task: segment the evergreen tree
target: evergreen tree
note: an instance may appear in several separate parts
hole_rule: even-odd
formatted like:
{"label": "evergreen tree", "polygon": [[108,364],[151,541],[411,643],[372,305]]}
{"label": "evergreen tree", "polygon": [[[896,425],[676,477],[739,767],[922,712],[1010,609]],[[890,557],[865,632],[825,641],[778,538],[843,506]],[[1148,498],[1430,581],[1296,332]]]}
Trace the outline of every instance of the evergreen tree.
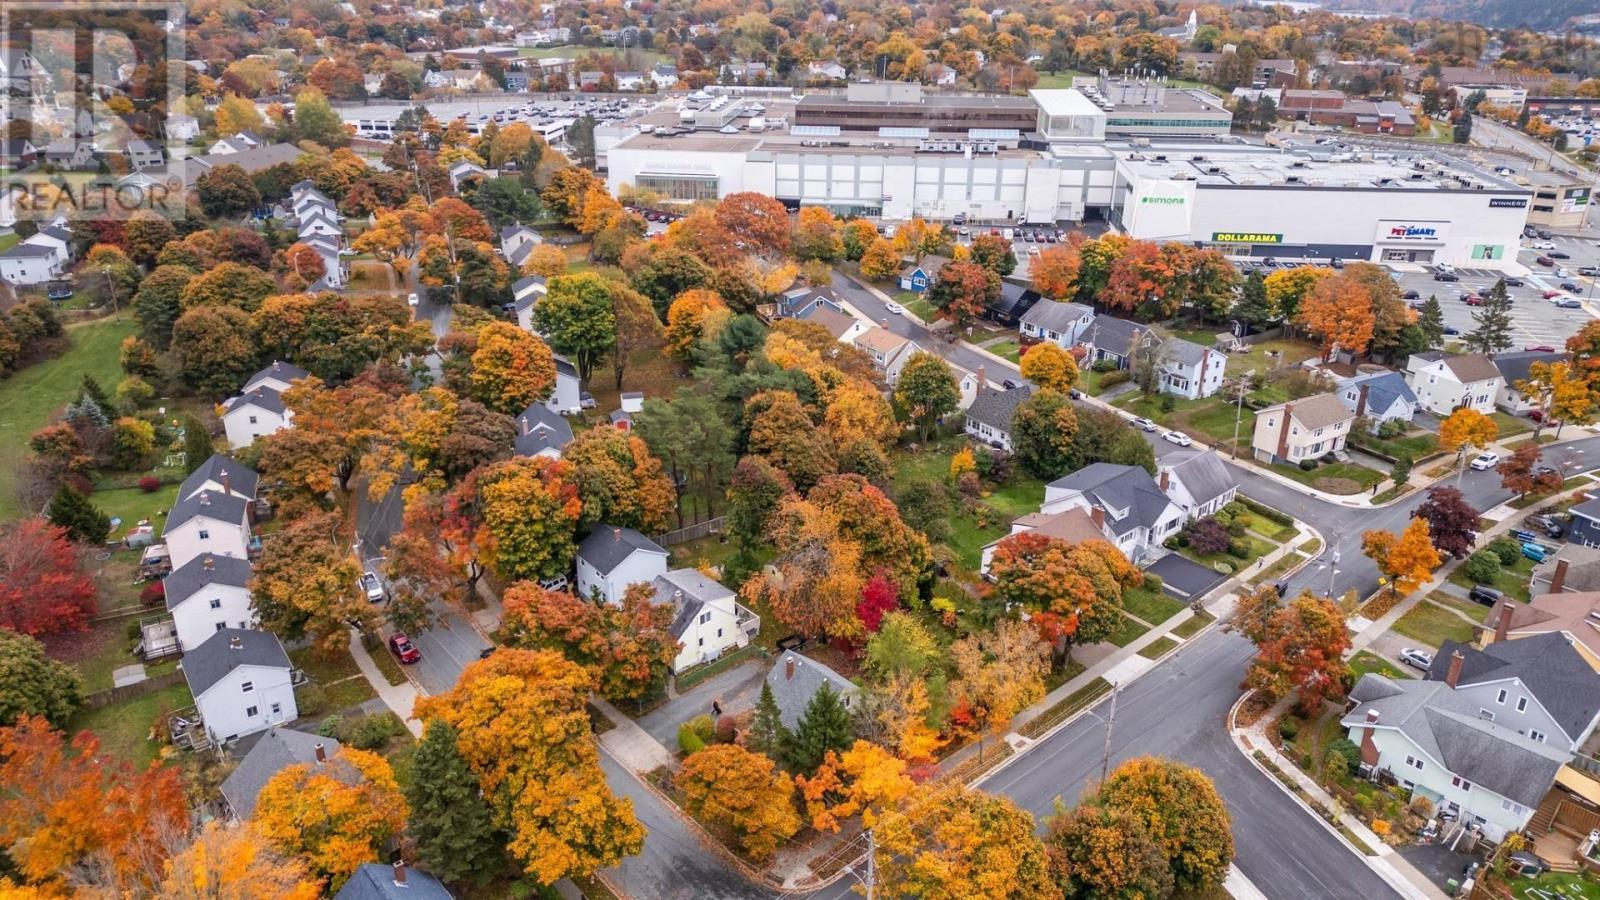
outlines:
{"label": "evergreen tree", "polygon": [[1233,316],[1252,326],[1260,326],[1275,320],[1278,316],[1269,298],[1264,283],[1264,277],[1260,271],[1253,271],[1242,281],[1240,299],[1232,311]]}
{"label": "evergreen tree", "polygon": [[1471,315],[1477,327],[1464,337],[1468,348],[1484,353],[1492,353],[1509,348],[1514,344],[1511,335],[1511,310],[1512,302],[1504,282],[1500,280],[1484,294],[1482,310]]}
{"label": "evergreen tree", "polygon": [[769,683],[763,682],[761,694],[746,739],[746,746],[751,750],[775,759],[781,755],[784,745],[791,737],[788,730],[782,722],[781,715]]}
{"label": "evergreen tree", "polygon": [[1441,306],[1436,296],[1431,295],[1420,309],[1416,325],[1423,332],[1427,339],[1429,347],[1437,348],[1441,345],[1444,334],[1444,325]]}
{"label": "evergreen tree", "polygon": [[446,882],[484,884],[495,877],[505,865],[502,856],[503,840],[492,825],[490,809],[482,797],[477,779],[458,750],[456,727],[445,721],[434,719],[427,722],[425,734],[414,755],[412,778],[406,792],[410,808],[409,835],[415,841],[419,860],[425,868]]}
{"label": "evergreen tree", "polygon": [[785,743],[784,756],[788,768],[796,773],[811,774],[819,767],[829,749],[841,753],[853,743],[854,735],[850,716],[836,691],[825,681],[809,702],[793,733]]}
{"label": "evergreen tree", "polygon": [[97,507],[83,494],[69,484],[62,483],[48,506],[48,517],[51,523],[66,530],[69,539],[87,544],[103,543],[110,531],[111,525],[109,517]]}
{"label": "evergreen tree", "polygon": [[103,411],[114,408],[110,397],[92,376],[85,374],[82,380],[80,390],[80,401],[85,397],[93,400],[96,405]]}
{"label": "evergreen tree", "polygon": [[1253,124],[1255,116],[1255,107],[1247,96],[1239,98],[1233,112],[1233,126],[1235,130],[1250,130]]}
{"label": "evergreen tree", "polygon": [[593,167],[595,163],[595,152],[594,131],[597,121],[593,116],[586,114],[577,119],[566,131],[566,140],[578,163],[587,167]]}
{"label": "evergreen tree", "polygon": [[1255,112],[1256,123],[1261,130],[1270,130],[1276,122],[1277,116],[1277,105],[1270,96],[1263,94]]}
{"label": "evergreen tree", "polygon": [[1455,123],[1452,134],[1453,142],[1459,144],[1467,144],[1470,140],[1472,129],[1472,113],[1463,111]]}
{"label": "evergreen tree", "polygon": [[192,473],[212,455],[214,446],[210,435],[201,421],[193,415],[186,415],[183,421],[186,472]]}

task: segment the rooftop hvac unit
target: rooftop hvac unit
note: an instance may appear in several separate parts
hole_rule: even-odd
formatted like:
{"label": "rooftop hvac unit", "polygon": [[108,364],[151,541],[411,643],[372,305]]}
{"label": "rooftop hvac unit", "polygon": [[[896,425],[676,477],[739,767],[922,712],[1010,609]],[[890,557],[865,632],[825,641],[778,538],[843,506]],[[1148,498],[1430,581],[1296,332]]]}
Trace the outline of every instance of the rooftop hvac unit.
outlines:
{"label": "rooftop hvac unit", "polygon": [[1424,173],[1420,172],[1413,172],[1408,175],[1409,180],[1418,181],[1423,180],[1425,177]]}
{"label": "rooftop hvac unit", "polygon": [[1291,168],[1302,169],[1308,167],[1308,163],[1303,160],[1297,160],[1291,163]]}
{"label": "rooftop hvac unit", "polygon": [[1191,157],[1191,162],[1202,162],[1206,161],[1206,157],[1200,154],[1196,154]]}
{"label": "rooftop hvac unit", "polygon": [[1285,184],[1298,184],[1302,183],[1302,178],[1297,175],[1288,175],[1285,179]]}
{"label": "rooftop hvac unit", "polygon": [[1220,175],[1223,170],[1221,166],[1212,165],[1205,168],[1206,174],[1215,175]]}
{"label": "rooftop hvac unit", "polygon": [[1163,162],[1167,161],[1168,158],[1166,154],[1157,154],[1152,157],[1153,161]]}

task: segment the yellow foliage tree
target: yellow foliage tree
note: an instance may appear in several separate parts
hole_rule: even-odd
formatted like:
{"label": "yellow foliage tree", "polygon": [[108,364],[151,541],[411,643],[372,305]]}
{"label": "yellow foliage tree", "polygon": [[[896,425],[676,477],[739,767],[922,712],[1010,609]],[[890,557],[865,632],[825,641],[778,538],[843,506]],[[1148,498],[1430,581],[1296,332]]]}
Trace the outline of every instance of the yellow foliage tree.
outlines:
{"label": "yellow foliage tree", "polygon": [[1498,427],[1490,417],[1469,407],[1464,407],[1455,411],[1441,423],[1439,434],[1439,446],[1446,451],[1453,451],[1464,448],[1481,448],[1494,441],[1498,433]]}
{"label": "yellow foliage tree", "polygon": [[524,275],[533,275],[550,278],[564,274],[568,266],[568,259],[564,250],[552,244],[545,243],[535,246],[531,251],[521,270]]}
{"label": "yellow foliage tree", "polygon": [[687,364],[694,349],[707,333],[707,327],[713,312],[727,309],[726,303],[714,290],[692,289],[681,294],[673,301],[668,310],[666,333],[666,350],[669,356]]}
{"label": "yellow foliage tree", "polygon": [[315,877],[326,880],[330,892],[336,892],[360,864],[378,861],[388,842],[403,831],[408,807],[386,759],[373,753],[346,747],[323,764],[293,764],[274,775],[259,792],[253,826],[277,852],[303,859]]}
{"label": "yellow foliage tree", "polygon": [[1022,356],[1020,366],[1023,377],[1033,382],[1041,389],[1050,389],[1065,393],[1075,385],[1079,377],[1079,371],[1072,354],[1053,342],[1045,341],[1030,347]]}
{"label": "yellow foliage tree", "polygon": [[323,894],[316,881],[308,877],[305,866],[298,861],[279,856],[250,823],[230,827],[212,819],[190,845],[168,861],[159,895],[167,900],[315,900]]}
{"label": "yellow foliage tree", "polygon": [[876,238],[867,248],[860,261],[860,268],[863,276],[872,281],[882,281],[892,278],[900,269],[902,265],[901,257],[891,242],[882,238]]}
{"label": "yellow foliage tree", "polygon": [[864,382],[852,380],[837,386],[828,396],[824,416],[826,427],[838,447],[846,447],[855,442],[864,440],[886,445],[894,440],[897,431],[892,411],[882,394]]}
{"label": "yellow foliage tree", "polygon": [[841,754],[828,750],[822,764],[810,779],[798,774],[795,779],[804,802],[807,816],[816,830],[839,831],[841,820],[860,814],[864,828],[872,828],[883,810],[897,805],[909,795],[915,784],[906,773],[907,763],[884,748],[868,741],[858,740]]}
{"label": "yellow foliage tree", "polygon": [[1535,403],[1545,414],[1536,427],[1536,435],[1546,422],[1553,418],[1559,421],[1557,435],[1565,424],[1586,424],[1592,420],[1595,398],[1587,382],[1565,361],[1550,363],[1540,361],[1530,364],[1528,377],[1516,382],[1513,387]]}
{"label": "yellow foliage tree", "polygon": [[769,858],[780,843],[798,832],[801,822],[793,804],[794,784],[765,756],[732,744],[718,744],[695,753],[686,758],[674,781],[684,796],[686,811],[709,825],[731,831],[748,854],[759,861]]}
{"label": "yellow foliage tree", "polygon": [[974,452],[970,447],[964,446],[952,456],[949,471],[951,481],[958,481],[962,475],[968,472],[976,472],[976,464]]}
{"label": "yellow foliage tree", "polygon": [[512,323],[496,321],[485,325],[477,332],[477,345],[471,357],[470,389],[473,397],[496,411],[516,416],[533,402],[548,397],[554,388],[556,372],[552,352],[542,341]]}
{"label": "yellow foliage tree", "polygon": [[1390,588],[1402,596],[1408,596],[1427,581],[1442,562],[1442,557],[1431,540],[1428,522],[1422,518],[1413,518],[1398,537],[1390,532],[1379,530],[1369,531],[1363,534],[1363,552],[1376,563],[1379,569],[1390,581]]}

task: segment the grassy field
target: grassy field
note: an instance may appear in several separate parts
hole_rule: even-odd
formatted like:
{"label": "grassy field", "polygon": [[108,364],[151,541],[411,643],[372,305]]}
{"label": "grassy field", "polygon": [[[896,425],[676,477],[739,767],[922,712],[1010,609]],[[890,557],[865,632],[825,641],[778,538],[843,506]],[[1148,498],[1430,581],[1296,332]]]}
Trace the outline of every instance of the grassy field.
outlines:
{"label": "grassy field", "polygon": [[1198,611],[1190,618],[1173,629],[1171,634],[1187,640],[1192,637],[1215,620],[1214,616],[1204,611]]}
{"label": "grassy field", "polygon": [[1350,667],[1358,681],[1361,675],[1370,673],[1379,674],[1394,679],[1403,679],[1413,677],[1399,666],[1369,651],[1363,650],[1351,658]]}
{"label": "grassy field", "polygon": [[1180,552],[1183,556],[1209,568],[1215,569],[1215,563],[1224,562],[1232,566],[1235,572],[1243,571],[1258,559],[1276,549],[1276,545],[1254,535],[1246,534],[1242,539],[1248,548],[1246,556],[1242,558],[1234,556],[1226,552],[1202,555],[1195,553],[1189,548],[1182,548]]}
{"label": "grassy field", "polygon": [[[520,48],[519,52],[522,57],[543,58],[567,58],[580,59],[588,55],[603,56],[621,56],[624,52],[616,47],[594,47],[574,45],[552,47]],[[667,55],[656,51],[644,50],[631,45],[627,50],[627,54],[636,57],[645,68],[652,68],[655,64],[668,60]]]}
{"label": "grassy field", "polygon": [[982,345],[987,350],[1013,363],[1020,363],[1021,351],[1019,341],[1014,337],[1007,337],[988,342]]}
{"label": "grassy field", "polygon": [[[1535,563],[1523,556],[1519,556],[1513,566],[1501,566],[1499,573],[1489,585],[1504,593],[1525,601],[1530,600],[1529,581]],[[1476,583],[1466,575],[1464,566],[1459,566],[1453,571],[1448,580],[1452,583],[1469,589]]]}
{"label": "grassy field", "polygon": [[923,295],[913,291],[900,291],[894,295],[896,302],[913,315],[925,322],[930,322],[937,317],[937,311],[925,300]]}
{"label": "grassy field", "polygon": [[176,500],[179,484],[165,484],[153,492],[147,493],[137,488],[123,488],[95,491],[91,497],[92,502],[110,517],[121,520],[121,527],[113,530],[110,536],[113,540],[124,535],[142,519],[149,519],[159,534],[165,517],[156,515],[171,509]]}
{"label": "grassy field", "polygon": [[1185,609],[1185,604],[1162,593],[1141,587],[1124,590],[1123,605],[1124,610],[1154,625],[1160,624]]}
{"label": "grassy field", "polygon": [[1170,637],[1163,636],[1152,642],[1137,652],[1139,656],[1153,660],[1158,659],[1174,647],[1177,646],[1177,642]]}
{"label": "grassy field", "polygon": [[48,423],[54,413],[75,399],[84,373],[91,375],[109,392],[120,379],[119,346],[124,337],[134,332],[132,313],[125,314],[68,327],[72,345],[60,356],[23,369],[0,383],[0,457],[9,463],[0,467],[0,520],[9,520],[24,514],[15,497],[16,462],[24,457],[30,434]]}
{"label": "grassy field", "polygon": [[1600,900],[1600,882],[1586,873],[1567,873],[1549,872],[1532,879],[1513,876],[1506,879],[1514,897],[1564,897],[1570,900]]}
{"label": "grassy field", "polygon": [[1463,643],[1470,641],[1476,633],[1472,625],[1449,610],[1424,600],[1399,619],[1392,628],[1395,632],[1435,647],[1447,639]]}
{"label": "grassy field", "polygon": [[1069,70],[1064,70],[1054,74],[1040,73],[1035,87],[1039,89],[1063,89],[1072,87],[1074,77],[1083,77],[1087,74]]}
{"label": "grassy field", "polygon": [[1533,431],[1533,422],[1526,419],[1510,415],[1500,411],[1495,411],[1490,416],[1498,428],[1498,437],[1502,439],[1507,437]]}
{"label": "grassy field", "polygon": [[19,243],[21,239],[19,235],[15,234],[10,234],[6,235],[0,235],[0,252],[7,250]]}
{"label": "grassy field", "polygon": [[1237,376],[1253,370],[1260,376],[1265,376],[1275,368],[1295,364],[1318,355],[1318,347],[1306,341],[1283,339],[1275,339],[1254,343],[1246,353],[1229,354],[1226,371],[1229,376]]}
{"label": "grassy field", "polygon": [[1241,444],[1247,444],[1254,428],[1254,413],[1247,408],[1242,410],[1218,396],[1196,400],[1171,398],[1173,404],[1171,412],[1162,411],[1168,398],[1165,394],[1146,398],[1137,392],[1118,399],[1117,405],[1130,412],[1185,431],[1201,433],[1225,444],[1230,443],[1234,435],[1236,418]]}
{"label": "grassy field", "polygon": [[192,706],[193,701],[186,684],[179,684],[156,692],[109,705],[96,710],[83,710],[71,721],[70,732],[91,731],[100,738],[101,751],[132,763],[141,770],[158,757],[160,745],[148,739],[153,725],[167,714]]}
{"label": "grassy field", "polygon": [[1274,471],[1321,491],[1334,494],[1351,495],[1362,492],[1388,477],[1384,473],[1352,463],[1334,463],[1321,465],[1309,472],[1301,470],[1298,466],[1279,463],[1271,465]]}
{"label": "grassy field", "polygon": [[1384,439],[1365,433],[1357,435],[1353,432],[1350,443],[1359,447],[1368,448],[1387,456],[1397,458],[1402,454],[1409,455],[1414,461],[1435,453],[1439,448],[1437,435],[1426,431],[1421,431],[1391,439]]}
{"label": "grassy field", "polygon": [[[963,568],[976,571],[980,563],[983,546],[1006,535],[1012,519],[1038,510],[1044,496],[1044,482],[1014,473],[1009,482],[996,488],[981,500],[995,512],[982,522],[977,515],[952,514],[949,520],[950,532],[948,543]],[[951,456],[967,444],[963,438],[953,437],[934,442],[915,453],[902,453],[895,457],[894,487],[901,488],[915,482],[942,482],[947,481]]]}
{"label": "grassy field", "polygon": [[1438,605],[1453,609],[1481,623],[1487,619],[1491,607],[1465,599],[1458,598],[1441,590],[1428,594],[1427,599]]}
{"label": "grassy field", "polygon": [[1124,615],[1122,625],[1106,640],[1119,647],[1125,647],[1151,629]]}
{"label": "grassy field", "polygon": [[358,705],[376,696],[376,692],[361,674],[348,650],[330,658],[313,652],[310,647],[290,651],[290,657],[294,666],[304,672],[324,691],[327,698],[327,712],[332,713]]}

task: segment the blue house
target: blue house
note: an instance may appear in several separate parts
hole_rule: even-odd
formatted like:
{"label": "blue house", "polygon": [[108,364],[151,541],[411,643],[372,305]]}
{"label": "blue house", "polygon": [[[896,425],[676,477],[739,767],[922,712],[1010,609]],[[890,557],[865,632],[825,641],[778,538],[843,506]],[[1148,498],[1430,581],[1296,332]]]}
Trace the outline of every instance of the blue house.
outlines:
{"label": "blue house", "polygon": [[931,287],[941,271],[951,260],[945,257],[929,255],[924,257],[920,263],[910,263],[899,272],[898,283],[901,289],[924,293]]}
{"label": "blue house", "polygon": [[1600,497],[1587,500],[1571,509],[1571,524],[1566,537],[1569,542],[1592,547],[1600,547]]}

